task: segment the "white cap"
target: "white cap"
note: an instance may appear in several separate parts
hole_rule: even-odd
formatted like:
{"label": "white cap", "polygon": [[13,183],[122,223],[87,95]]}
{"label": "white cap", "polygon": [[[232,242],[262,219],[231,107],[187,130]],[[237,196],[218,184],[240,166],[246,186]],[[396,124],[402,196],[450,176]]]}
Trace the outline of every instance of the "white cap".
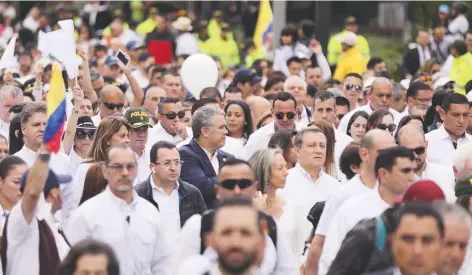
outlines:
{"label": "white cap", "polygon": [[347,31],[345,34],[340,37],[340,42],[350,46],[353,46],[357,44],[357,35],[355,33]]}
{"label": "white cap", "polygon": [[376,77],[370,77],[365,80],[364,81],[363,91],[364,91],[370,88],[375,80],[378,78]]}
{"label": "white cap", "polygon": [[411,80],[409,79],[404,79],[400,81],[401,88],[402,87],[404,90],[408,90]]}

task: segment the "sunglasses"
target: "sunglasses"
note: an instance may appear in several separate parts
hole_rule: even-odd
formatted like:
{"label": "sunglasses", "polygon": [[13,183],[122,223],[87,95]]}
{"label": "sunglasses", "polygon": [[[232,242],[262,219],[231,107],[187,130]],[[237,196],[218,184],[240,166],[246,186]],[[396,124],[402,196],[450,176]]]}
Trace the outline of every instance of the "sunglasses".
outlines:
{"label": "sunglasses", "polygon": [[358,85],[350,84],[346,84],[345,86],[347,90],[352,90],[354,88],[356,92],[361,92],[362,90],[362,86]]}
{"label": "sunglasses", "polygon": [[377,127],[377,129],[386,130],[388,129],[389,132],[394,132],[396,128],[396,125],[394,124],[388,124],[390,125],[383,124],[379,124]]}
{"label": "sunglasses", "polygon": [[110,110],[114,110],[115,108],[119,110],[123,108],[124,106],[124,104],[120,103],[116,104],[112,103],[104,102],[103,103],[107,109],[108,108]]}
{"label": "sunglasses", "polygon": [[84,131],[77,131],[75,135],[79,140],[84,140],[88,137],[89,140],[92,140],[94,136],[95,132],[95,130],[92,130],[88,132]]}
{"label": "sunglasses", "polygon": [[245,189],[253,185],[254,182],[252,180],[248,179],[229,179],[221,182],[220,181],[220,185],[224,188],[230,190],[232,190],[237,186],[235,185],[239,186],[240,189]]}
{"label": "sunglasses", "polygon": [[172,120],[176,118],[177,116],[180,120],[181,119],[185,117],[185,113],[184,111],[180,111],[176,113],[174,112],[170,112],[166,114],[160,114],[165,116],[169,119]]}
{"label": "sunglasses", "polygon": [[426,151],[426,147],[422,146],[420,147],[416,147],[418,148],[410,149],[418,156],[423,155],[425,152]]}
{"label": "sunglasses", "polygon": [[283,120],[285,116],[286,116],[288,120],[290,120],[294,119],[296,114],[294,112],[290,112],[286,113],[278,112],[279,113],[275,113],[276,118],[280,120]]}

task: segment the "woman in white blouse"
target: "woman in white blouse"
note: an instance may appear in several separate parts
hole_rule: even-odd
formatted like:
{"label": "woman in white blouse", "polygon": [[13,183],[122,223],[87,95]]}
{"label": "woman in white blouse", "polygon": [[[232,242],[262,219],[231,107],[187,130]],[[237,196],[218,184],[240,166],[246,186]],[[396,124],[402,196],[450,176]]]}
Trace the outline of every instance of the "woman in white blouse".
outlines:
{"label": "woman in white blouse", "polygon": [[281,230],[285,233],[286,238],[293,252],[299,260],[299,267],[303,266],[303,252],[305,240],[308,236],[310,232],[303,230],[302,224],[307,223],[307,219],[292,204],[276,194],[277,189],[284,188],[286,179],[288,172],[286,162],[280,149],[267,148],[256,151],[248,161],[255,173],[259,186],[260,195],[254,199],[254,204],[262,210],[270,214],[277,220]]}
{"label": "woman in white blouse", "polygon": [[253,131],[252,117],[250,108],[246,102],[239,100],[235,101],[230,101],[225,108],[226,120],[226,125],[228,132],[228,136],[232,137],[240,142],[243,147],[249,138]]}

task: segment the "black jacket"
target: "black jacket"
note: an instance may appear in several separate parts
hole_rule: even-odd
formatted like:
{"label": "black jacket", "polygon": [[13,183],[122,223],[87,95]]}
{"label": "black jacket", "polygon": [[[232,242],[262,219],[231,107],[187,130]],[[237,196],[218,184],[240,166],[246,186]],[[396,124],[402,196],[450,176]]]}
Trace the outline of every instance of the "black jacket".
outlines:
{"label": "black jacket", "polygon": [[[179,197],[179,209],[181,228],[189,218],[195,214],[202,214],[207,208],[200,192],[197,188],[186,182],[179,180],[179,187],[178,191]],[[150,183],[150,176],[147,180],[135,186],[135,189],[139,196],[145,199],[155,206],[159,210],[158,204],[154,201],[153,196],[151,182]]]}
{"label": "black jacket", "polygon": [[396,207],[386,209],[379,217],[371,219],[365,219],[361,221],[352,229],[347,234],[343,241],[340,249],[329,269],[327,275],[358,275],[381,270],[391,267],[393,263],[390,247],[387,240],[387,236],[391,233],[393,219]]}

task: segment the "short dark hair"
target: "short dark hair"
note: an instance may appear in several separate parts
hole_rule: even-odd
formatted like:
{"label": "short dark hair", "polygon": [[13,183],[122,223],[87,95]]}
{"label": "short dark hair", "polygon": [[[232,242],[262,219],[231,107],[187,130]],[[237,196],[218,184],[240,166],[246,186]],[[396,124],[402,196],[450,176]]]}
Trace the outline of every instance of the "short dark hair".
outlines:
{"label": "short dark hair", "polygon": [[377,127],[381,122],[384,116],[389,115],[393,118],[392,119],[394,118],[393,115],[388,109],[384,108],[380,108],[376,110],[369,116],[366,127],[366,132],[367,132],[373,129],[376,129]]}
{"label": "short dark hair", "polygon": [[22,159],[20,157],[14,156],[7,156],[0,161],[0,177],[1,179],[5,179],[13,168],[18,165],[26,165],[26,162]]}
{"label": "short dark hair", "polygon": [[147,60],[149,58],[154,56],[149,53],[145,52],[146,53],[142,53],[139,57],[139,62],[143,62]]}
{"label": "short dark hair", "polygon": [[441,108],[447,113],[450,111],[452,103],[453,104],[464,104],[469,105],[469,103],[467,97],[461,94],[453,92],[454,91],[450,91],[445,95]]}
{"label": "short dark hair", "polygon": [[285,82],[286,78],[287,77],[276,74],[272,74],[272,75],[268,77],[267,81],[264,87],[264,91],[268,91],[275,85],[281,82]]}
{"label": "short dark hair", "polygon": [[361,162],[362,162],[360,158],[359,151],[360,147],[359,144],[353,143],[351,143],[344,149],[340,157],[339,164],[341,172],[345,174],[348,180],[352,178],[356,175],[354,171],[352,171],[350,166],[353,165],[357,165],[355,166],[360,167]]}
{"label": "short dark hair", "polygon": [[221,102],[222,101],[222,97],[220,91],[215,87],[205,87],[200,93],[200,98],[206,97],[207,98],[212,98],[216,99],[219,98]]}
{"label": "short dark hair", "polygon": [[154,65],[154,66],[151,72],[151,77],[152,79],[155,75],[155,74],[159,73],[164,74],[167,70],[167,69],[158,65]]}
{"label": "short dark hair", "polygon": [[335,98],[336,102],[336,106],[346,106],[348,107],[348,111],[350,111],[350,104],[348,100],[348,99],[343,96],[338,96]]}
{"label": "short dark hair", "polygon": [[236,94],[241,93],[242,95],[242,91],[239,87],[233,86],[231,86],[227,88],[224,93],[224,98],[226,98],[226,95],[227,93],[232,94]]}
{"label": "short dark hair", "polygon": [[357,73],[349,73],[344,77],[343,82],[349,77],[359,78],[357,79],[361,80],[361,84],[363,81],[363,79],[361,75]]}
{"label": "short dark hair", "polygon": [[266,94],[264,94],[263,97],[269,101],[274,101],[276,99],[277,95],[278,94],[268,93]]}
{"label": "short dark hair", "polygon": [[79,242],[73,246],[71,248],[69,252],[60,265],[59,275],[70,275],[75,274],[76,269],[79,258],[85,255],[98,255],[102,254],[106,255],[108,264],[107,269],[107,274],[112,275],[118,275],[120,271],[118,260],[112,248],[107,244],[103,242],[96,240],[88,239]]}
{"label": "short dark hair", "polygon": [[382,58],[378,57],[371,57],[367,64],[367,69],[371,69],[370,70],[374,69],[375,66],[380,63],[384,62],[384,60]]}
{"label": "short dark hair", "polygon": [[297,103],[295,97],[290,93],[288,92],[279,92],[273,102],[272,107],[274,110],[276,101],[287,101],[291,100],[293,101],[295,105],[295,110],[297,106]]}
{"label": "short dark hair", "polygon": [[319,128],[305,128],[301,130],[300,130],[295,137],[294,144],[296,147],[300,147],[302,145],[303,137],[306,133],[320,133],[324,135],[325,135],[323,131]]}
{"label": "short dark hair", "polygon": [[292,145],[291,139],[299,132],[290,130],[282,129],[278,129],[270,139],[268,145],[269,148],[279,148],[283,150],[285,150],[291,145]]}
{"label": "short dark hair", "polygon": [[287,65],[287,67],[289,67],[291,63],[300,63],[300,64],[302,63],[302,59],[296,56],[292,56],[294,57],[289,58],[286,63]]}
{"label": "short dark hair", "polygon": [[36,113],[47,113],[47,108],[45,103],[41,102],[33,102],[28,104],[27,103],[23,109],[20,114],[21,116],[21,124],[26,124],[32,116]]}
{"label": "short dark hair", "polygon": [[176,148],[175,144],[172,143],[167,141],[159,141],[152,145],[150,152],[150,162],[152,163],[156,163],[158,159],[158,151],[163,148],[171,150],[172,149]]}
{"label": "short dark hair", "polygon": [[355,120],[359,117],[362,117],[366,119],[367,120],[369,119],[369,115],[364,111],[356,111],[351,117],[348,123],[346,133],[347,135],[351,136],[351,134],[350,129]]}
{"label": "short dark hair", "polygon": [[407,91],[406,98],[413,97],[413,98],[418,96],[418,91],[423,90],[431,90],[431,87],[425,83],[418,81],[411,83]]}
{"label": "short dark hair", "polygon": [[180,102],[180,100],[176,98],[169,97],[165,97],[161,99],[158,105],[158,113],[161,114],[164,112],[164,104],[176,104]]}
{"label": "short dark hair", "polygon": [[117,144],[115,145],[111,145],[108,149],[104,157],[104,163],[107,164],[108,164],[110,160],[109,157],[111,151],[115,149],[130,150],[133,152],[134,152],[131,147],[130,145],[126,144]]}
{"label": "short dark hair", "polygon": [[457,40],[452,44],[451,49],[456,49],[457,53],[461,56],[467,53],[467,44],[462,40]]}
{"label": "short dark hair", "polygon": [[412,150],[406,148],[402,146],[396,146],[381,150],[379,152],[375,162],[375,174],[378,178],[378,173],[381,168],[385,169],[391,172],[393,167],[397,162],[397,158],[407,158],[414,162],[415,156]]}
{"label": "short dark hair", "polygon": [[241,159],[233,158],[235,159],[230,159],[224,162],[223,163],[219,168],[219,171],[226,167],[230,167],[240,165],[244,165],[251,169],[251,171],[253,171],[252,167],[250,165],[247,161]]}
{"label": "short dark hair", "polygon": [[206,106],[208,104],[218,104],[218,102],[216,99],[212,98],[202,98],[200,99],[195,101],[193,105],[192,106],[191,111],[191,115],[193,115],[196,111],[202,107]]}
{"label": "short dark hair", "polygon": [[336,102],[334,94],[328,91],[322,91],[324,90],[320,91],[319,91],[314,95],[313,100],[313,106],[315,105],[315,101],[318,99],[322,102],[327,101],[325,100],[333,99],[334,103],[334,105],[336,105],[335,101]]}
{"label": "short dark hair", "polygon": [[396,232],[400,224],[402,219],[406,215],[413,215],[419,217],[431,217],[435,219],[437,224],[440,235],[444,237],[445,232],[445,228],[443,220],[441,216],[438,211],[434,207],[434,206],[428,203],[421,201],[411,201],[404,204],[398,211],[396,216],[397,218],[393,220],[392,227],[392,232]]}
{"label": "short dark hair", "polygon": [[307,87],[307,95],[309,95],[312,99],[318,91],[318,89],[316,88],[317,87],[311,84],[308,84]]}

